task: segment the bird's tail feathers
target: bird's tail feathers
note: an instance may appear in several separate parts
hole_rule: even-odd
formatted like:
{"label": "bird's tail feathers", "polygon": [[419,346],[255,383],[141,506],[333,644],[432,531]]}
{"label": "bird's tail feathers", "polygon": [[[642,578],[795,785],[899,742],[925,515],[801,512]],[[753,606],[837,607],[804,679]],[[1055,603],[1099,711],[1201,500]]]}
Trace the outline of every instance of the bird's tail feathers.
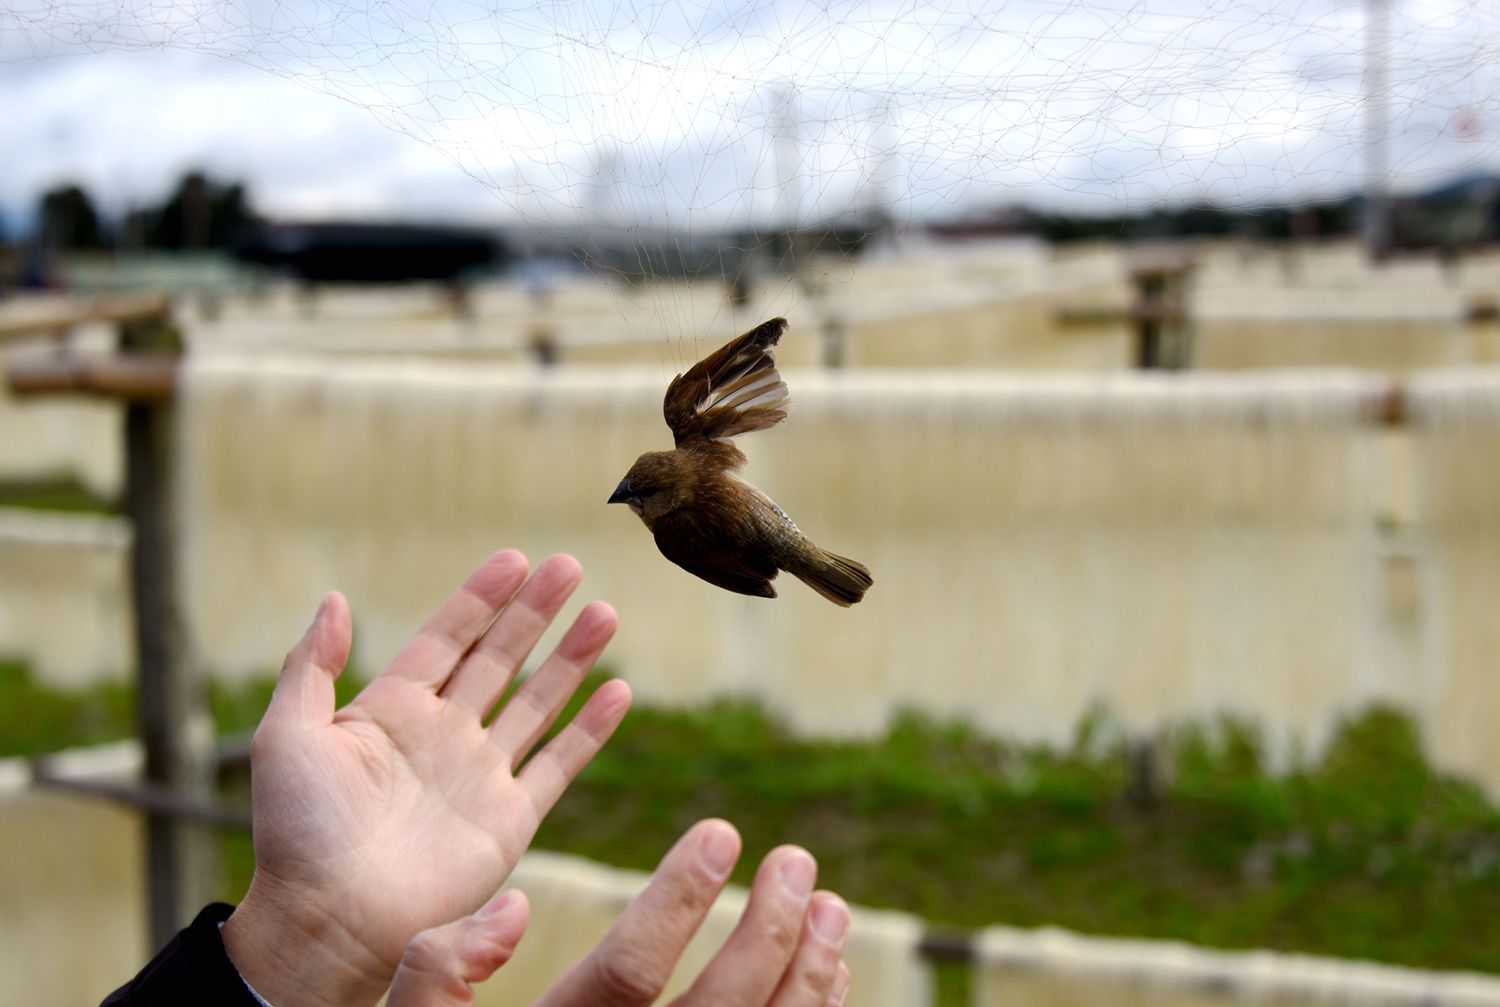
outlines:
{"label": "bird's tail feathers", "polygon": [[844,608],[860,601],[873,582],[870,571],[859,562],[827,551],[808,543],[809,548],[787,570],[825,598]]}

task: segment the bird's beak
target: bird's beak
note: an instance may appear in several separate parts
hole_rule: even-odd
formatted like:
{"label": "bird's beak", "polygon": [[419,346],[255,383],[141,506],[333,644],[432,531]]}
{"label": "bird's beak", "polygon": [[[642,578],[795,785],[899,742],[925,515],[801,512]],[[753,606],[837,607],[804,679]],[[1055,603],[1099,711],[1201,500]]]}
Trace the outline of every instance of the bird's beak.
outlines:
{"label": "bird's beak", "polygon": [[625,503],[629,501],[633,495],[633,488],[629,479],[622,479],[607,501],[608,504]]}

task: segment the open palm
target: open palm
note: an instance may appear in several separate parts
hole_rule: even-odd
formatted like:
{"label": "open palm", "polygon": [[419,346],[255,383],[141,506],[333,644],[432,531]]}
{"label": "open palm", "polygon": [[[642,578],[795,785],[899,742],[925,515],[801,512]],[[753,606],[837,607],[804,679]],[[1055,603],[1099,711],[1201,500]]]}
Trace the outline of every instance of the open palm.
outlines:
{"label": "open palm", "polygon": [[486,725],[485,719],[581,578],[580,566],[570,556],[551,557],[527,580],[527,560],[516,551],[493,556],[450,596],[388,666],[352,703],[335,712],[333,682],[347,660],[351,633],[348,606],[340,594],[329,594],[304,638],[290,654],[252,748],[256,870],[249,894],[224,929],[226,945],[260,939],[253,931],[257,904],[299,906],[294,923],[309,932],[342,929],[339,967],[349,971],[344,984],[384,988],[414,933],[472,912],[500,886],[528,845],[542,818],[614,730],[630,705],[629,688],[615,680],[597,690],[575,719],[525,762],[614,633],[617,616],[606,603],[586,605],[554,651]]}

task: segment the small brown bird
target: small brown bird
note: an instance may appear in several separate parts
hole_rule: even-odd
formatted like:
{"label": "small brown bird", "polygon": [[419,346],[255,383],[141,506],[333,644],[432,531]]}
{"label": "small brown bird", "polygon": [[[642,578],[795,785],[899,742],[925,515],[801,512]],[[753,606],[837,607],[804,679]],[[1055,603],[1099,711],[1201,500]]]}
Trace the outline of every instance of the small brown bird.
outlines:
{"label": "small brown bird", "polygon": [[771,581],[784,569],[834,603],[846,607],[861,600],[873,579],[864,565],[815,546],[767,495],[735,474],[747,459],[727,438],[776,425],[787,416],[788,389],[775,368],[773,350],[788,323],[776,317],[732,341],[672,380],[664,398],[664,416],[677,444],[674,450],[641,454],[607,502],[624,503],[648,526],[662,555],[689,572],[728,591],[769,598],[777,596]]}

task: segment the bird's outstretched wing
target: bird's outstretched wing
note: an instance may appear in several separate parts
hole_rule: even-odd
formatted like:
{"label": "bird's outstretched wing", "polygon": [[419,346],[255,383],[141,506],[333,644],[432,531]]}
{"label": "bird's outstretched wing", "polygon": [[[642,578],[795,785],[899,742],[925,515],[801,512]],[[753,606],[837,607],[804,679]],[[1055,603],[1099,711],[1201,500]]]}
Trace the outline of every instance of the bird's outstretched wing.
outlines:
{"label": "bird's outstretched wing", "polygon": [[751,550],[736,549],[689,512],[679,511],[656,520],[653,530],[655,541],[663,555],[681,568],[718,587],[741,594],[770,598],[776,597],[776,591],[770,582],[779,572],[774,563]]}
{"label": "bird's outstretched wing", "polygon": [[669,384],[664,401],[664,416],[678,446],[695,437],[718,439],[770,427],[786,418],[789,401],[788,389],[775,368],[773,350],[787,326],[785,318],[775,318],[736,338],[678,376]]}

